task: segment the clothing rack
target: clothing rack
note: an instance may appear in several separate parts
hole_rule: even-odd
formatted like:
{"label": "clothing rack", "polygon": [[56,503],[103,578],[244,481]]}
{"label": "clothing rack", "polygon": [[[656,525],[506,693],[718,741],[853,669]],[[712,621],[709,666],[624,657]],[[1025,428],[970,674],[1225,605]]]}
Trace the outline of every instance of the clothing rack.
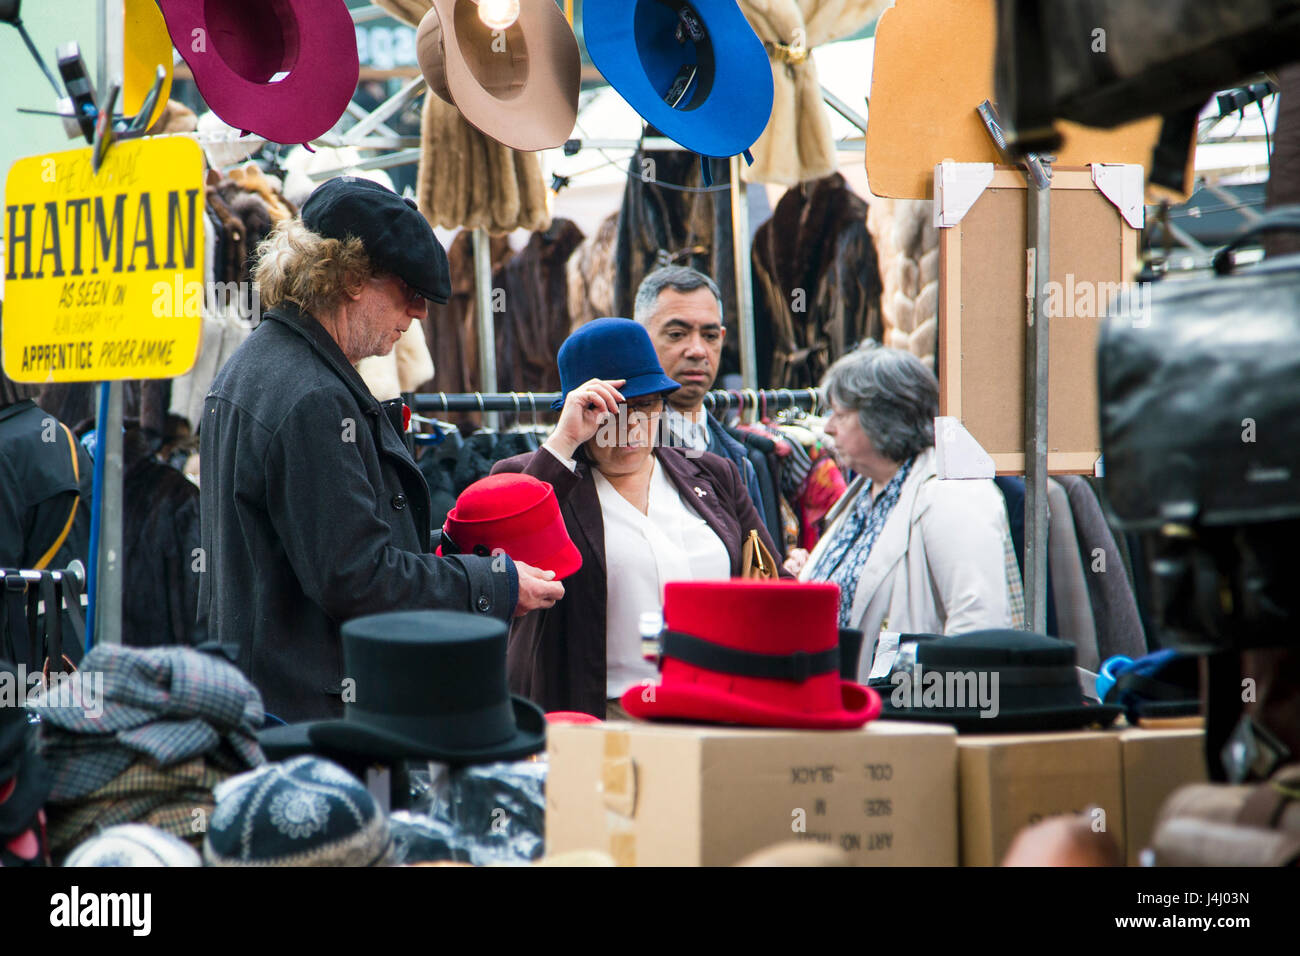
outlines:
{"label": "clothing rack", "polygon": [[[509,392],[505,393],[436,393],[417,393],[413,397],[415,411],[424,412],[436,411],[451,412],[514,412],[518,414],[552,412],[551,403],[560,398],[560,393]],[[822,403],[820,392],[815,388],[792,389],[774,389],[712,390],[703,397],[704,405],[711,412],[752,409],[777,411],[796,407],[815,411]]]}

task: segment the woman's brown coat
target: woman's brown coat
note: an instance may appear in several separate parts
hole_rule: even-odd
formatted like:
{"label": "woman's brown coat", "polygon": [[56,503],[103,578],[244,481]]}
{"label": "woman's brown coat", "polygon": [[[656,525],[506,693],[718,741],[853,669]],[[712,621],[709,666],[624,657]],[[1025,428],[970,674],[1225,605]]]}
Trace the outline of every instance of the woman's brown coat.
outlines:
{"label": "woman's brown coat", "polygon": [[[568,532],[584,561],[580,570],[564,580],[565,597],[553,608],[534,611],[514,621],[510,634],[507,665],[511,691],[532,699],[547,711],[564,710],[584,712],[604,718],[606,699],[606,585],[603,520],[596,487],[588,465],[580,461],[574,474],[545,448],[536,452],[503,460],[494,467],[493,472],[522,472],[553,484]],[[775,554],[775,548],[734,464],[709,452],[690,458],[679,448],[659,448],[655,454],[667,477],[713,529],[729,552],[732,576],[740,575],[742,545],[751,530],[757,529],[765,546]]]}

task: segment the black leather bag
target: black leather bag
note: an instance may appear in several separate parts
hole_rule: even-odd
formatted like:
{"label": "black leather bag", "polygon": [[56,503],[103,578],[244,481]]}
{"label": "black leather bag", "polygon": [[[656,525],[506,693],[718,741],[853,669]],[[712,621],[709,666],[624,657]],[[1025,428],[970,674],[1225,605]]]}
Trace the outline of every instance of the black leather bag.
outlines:
{"label": "black leather bag", "polygon": [[1284,257],[1237,271],[1231,262],[1235,249],[1266,231],[1300,229],[1300,206],[1271,212],[1216,256],[1216,277],[1163,281],[1150,286],[1150,296],[1122,296],[1101,328],[1098,349],[1101,442],[1105,469],[1105,491],[1115,519],[1123,530],[1146,531],[1171,523],[1225,526],[1300,518],[1300,256]]}
{"label": "black leather bag", "polygon": [[1165,115],[1203,105],[1215,92],[1247,80],[1253,74],[1300,59],[1300,0],[998,0],[995,92],[1010,139],[1031,150],[1053,149],[1052,120],[1061,118],[1093,126],[1112,127],[1148,115]]}
{"label": "black leather bag", "polygon": [[1300,230],[1300,207],[1284,207],[1265,216],[1216,256],[1214,278],[1167,279],[1150,287],[1149,296],[1121,297],[1101,327],[1098,348],[1100,427],[1104,466],[1104,504],[1113,527],[1143,533],[1156,622],[1162,631],[1159,642],[1198,652],[1296,642],[1300,617],[1300,492],[1300,256],[1284,257],[1239,270],[1234,267],[1234,251],[1266,231]]}

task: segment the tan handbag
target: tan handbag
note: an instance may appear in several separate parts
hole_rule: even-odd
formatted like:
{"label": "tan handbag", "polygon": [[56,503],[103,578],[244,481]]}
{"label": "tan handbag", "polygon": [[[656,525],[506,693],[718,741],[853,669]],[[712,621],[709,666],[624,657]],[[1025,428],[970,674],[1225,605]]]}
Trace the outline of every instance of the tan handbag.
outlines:
{"label": "tan handbag", "polygon": [[1300,766],[1292,765],[1280,769],[1268,782],[1247,785],[1191,784],[1176,790],[1163,805],[1151,842],[1156,866],[1295,866],[1300,863]]}
{"label": "tan handbag", "polygon": [[775,559],[762,542],[757,530],[751,530],[742,548],[741,563],[741,577],[745,579],[775,579],[779,577],[779,569]]}

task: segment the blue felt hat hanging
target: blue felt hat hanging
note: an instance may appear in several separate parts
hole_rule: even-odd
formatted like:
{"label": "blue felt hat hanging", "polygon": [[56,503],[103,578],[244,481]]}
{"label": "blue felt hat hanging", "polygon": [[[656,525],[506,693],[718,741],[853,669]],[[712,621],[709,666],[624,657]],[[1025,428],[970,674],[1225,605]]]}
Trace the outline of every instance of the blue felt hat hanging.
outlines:
{"label": "blue felt hat hanging", "polygon": [[773,86],[767,53],[734,0],[585,0],[582,13],[585,43],[592,60],[609,84],[652,126],[682,146],[707,157],[727,157],[746,152],[767,127],[773,105]]}

